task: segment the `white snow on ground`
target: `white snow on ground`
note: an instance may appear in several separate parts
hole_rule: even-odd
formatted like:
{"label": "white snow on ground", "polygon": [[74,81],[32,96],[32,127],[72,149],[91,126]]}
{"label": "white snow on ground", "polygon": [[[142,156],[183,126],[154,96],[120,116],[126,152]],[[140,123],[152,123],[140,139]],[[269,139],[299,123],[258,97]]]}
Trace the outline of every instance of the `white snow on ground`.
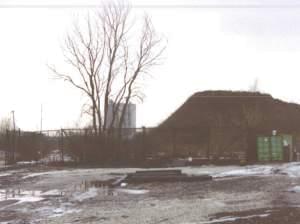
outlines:
{"label": "white snow on ground", "polygon": [[288,191],[298,193],[300,193],[300,186],[296,186],[294,187],[289,189]]}
{"label": "white snow on ground", "polygon": [[182,168],[183,173],[190,175],[200,175],[207,174],[211,175],[215,178],[231,177],[252,176],[270,175],[279,174],[285,174],[291,177],[300,177],[300,163],[287,163],[285,164],[262,165],[252,165],[243,167],[237,166],[214,166],[192,167],[188,167]]}
{"label": "white snow on ground", "polygon": [[[199,167],[182,167],[162,168],[165,169],[181,169],[183,173],[191,175],[198,175],[207,174],[215,176],[225,176],[240,175],[246,173],[243,175],[253,175],[254,173],[258,173],[265,168],[256,168],[253,166],[242,168],[239,166],[203,166]],[[102,177],[106,174],[113,174],[123,175],[129,173],[135,172],[141,170],[157,170],[155,168],[151,169],[129,168],[121,168],[123,169],[115,168],[99,168],[95,169],[83,169],[65,170],[61,170],[44,172],[34,173],[24,176],[23,179],[31,178],[45,175],[52,176],[66,176],[74,175],[72,176],[93,175],[101,175]],[[254,167],[257,170],[252,171]]]}
{"label": "white snow on ground", "polygon": [[120,187],[125,187],[129,184],[128,183],[122,182],[120,185]]}
{"label": "white snow on ground", "polygon": [[73,200],[79,201],[81,202],[87,199],[93,198],[97,196],[98,194],[98,189],[93,187],[91,188],[89,188],[88,191],[82,193],[78,192],[74,193]]}
{"label": "white snow on ground", "polygon": [[149,192],[149,190],[137,189],[116,189],[117,192],[120,192],[130,194],[137,194],[135,195],[141,194],[145,194]]}
{"label": "white snow on ground", "polygon": [[83,210],[79,209],[69,208],[69,205],[66,203],[62,204],[58,208],[56,207],[48,206],[42,207],[36,210],[36,212],[40,214],[43,217],[51,218],[64,216],[65,214],[78,213],[82,211]]}
{"label": "white snow on ground", "polygon": [[64,216],[64,215],[73,213],[77,213],[81,212],[81,209],[68,209],[64,207],[59,207],[61,208],[57,208],[53,210],[53,214],[49,216],[51,218]]}
{"label": "white snow on ground", "polygon": [[44,200],[44,198],[39,196],[41,195],[41,191],[24,191],[20,190],[14,191],[10,191],[1,189],[0,192],[0,201],[11,200],[15,200],[19,201],[17,203],[31,202],[35,202],[39,201]]}
{"label": "white snow on ground", "polygon": [[17,165],[30,165],[37,164],[37,161],[21,161],[17,162]]}
{"label": "white snow on ground", "polygon": [[239,176],[245,176],[262,175],[271,175],[274,168],[271,166],[248,166],[241,169],[239,169],[213,174],[213,177],[222,177]]}
{"label": "white snow on ground", "polygon": [[0,177],[4,177],[13,175],[16,171],[12,171],[14,170],[10,171],[0,171]]}
{"label": "white snow on ground", "polygon": [[36,177],[44,175],[53,175],[60,174],[58,175],[66,174],[72,171],[64,170],[60,170],[58,171],[51,171],[45,172],[33,173],[22,177],[22,179],[24,179]]}
{"label": "white snow on ground", "polygon": [[41,193],[42,196],[59,196],[63,194],[64,193],[56,189],[52,189],[54,190],[51,190]]}
{"label": "white snow on ground", "polygon": [[[300,177],[300,163],[289,163],[287,164],[259,165],[254,165],[242,167],[240,166],[212,166],[190,167],[181,167],[163,168],[166,169],[181,169],[183,173],[190,175],[201,175],[206,174],[210,175],[215,178],[237,177],[250,176],[261,176],[279,174],[285,174],[291,177]],[[138,170],[146,170],[146,169],[132,168],[125,168],[121,169],[117,168],[99,168],[95,169],[76,169],[51,171],[47,172],[33,173],[26,175],[22,177],[24,179],[36,177],[43,176],[47,175],[51,180],[54,177],[66,178],[74,180],[82,179],[82,177],[95,179],[100,180],[106,180],[112,178],[112,177],[123,176],[128,173],[132,173]],[[156,170],[154,169],[147,169],[148,170]],[[4,175],[9,175],[7,174],[1,174]]]}
{"label": "white snow on ground", "polygon": [[210,175],[233,170],[239,169],[242,167],[238,166],[221,166],[207,165],[209,166],[191,167],[180,167],[176,169],[181,169],[183,173],[190,175],[201,175],[206,174]]}
{"label": "white snow on ground", "polygon": [[300,177],[300,163],[298,162],[293,162],[295,163],[291,163],[283,164],[280,168],[281,171],[291,177]]}
{"label": "white snow on ground", "polygon": [[264,175],[270,175],[272,172],[274,168],[273,166],[265,165],[254,165],[252,166],[247,166],[243,167],[239,166],[212,166],[196,167],[192,167],[182,168],[183,173],[185,173],[189,175],[200,175],[207,174],[213,176],[214,178],[229,177],[243,176]]}
{"label": "white snow on ground", "polygon": [[44,198],[36,196],[19,196],[21,197],[16,197],[11,199],[19,200],[18,203],[18,204],[26,202],[37,202],[43,200],[44,200]]}
{"label": "white snow on ground", "polygon": [[127,173],[131,173],[142,169],[134,168],[125,168],[121,169],[117,168],[97,168],[95,169],[79,169],[65,170],[61,170],[44,172],[34,173],[24,176],[23,179],[25,179],[40,176],[45,175],[54,176],[58,175],[59,176],[65,175],[70,176],[70,175],[74,176],[91,175],[95,174],[99,175],[112,174],[116,174],[123,175]]}
{"label": "white snow on ground", "polygon": [[[67,214],[72,213],[72,217],[78,212],[76,209],[81,208],[85,216],[94,216],[96,211],[99,212],[99,206],[103,206],[102,209],[106,211],[105,205],[111,202],[102,202],[95,207],[84,201],[95,198],[97,200],[101,199],[102,193],[105,197],[108,188],[103,189],[92,187],[86,189],[86,184],[90,181],[104,180],[108,178],[121,178],[124,174],[134,172],[142,169],[133,168],[111,169],[100,168],[96,169],[69,169],[36,173],[28,173],[24,174],[24,170],[20,170],[20,174],[24,175],[24,179],[31,177],[43,176],[35,181],[24,181],[24,188],[43,190],[38,193],[30,194],[30,192],[24,196],[42,199],[48,196],[55,196],[64,192],[63,196],[72,204],[68,205],[61,204],[60,198],[51,198],[42,202],[45,207],[37,212],[40,217],[57,217],[57,222],[50,222],[53,223],[71,223]],[[159,218],[164,217],[165,213],[168,218],[180,213],[198,217],[201,210],[201,216],[206,217],[210,214],[218,212],[228,211],[235,211],[236,207],[236,203],[228,203],[236,199],[238,204],[241,201],[245,201],[239,209],[258,208],[268,207],[269,200],[268,195],[264,192],[252,192],[247,194],[235,192],[231,194],[222,192],[211,192],[211,194],[207,194],[205,199],[201,198],[190,199],[185,201],[175,198],[159,201],[150,197],[145,196],[147,200],[141,200],[137,202],[136,200],[128,201],[128,206],[126,209],[122,204],[115,207],[118,212],[112,212],[110,207],[107,208],[107,213],[112,214],[111,223],[122,223],[120,220],[121,215],[134,213],[128,218],[127,223],[138,224],[143,222],[133,217],[140,217],[140,213],[147,214],[148,219],[145,222],[155,223],[157,221],[154,217]],[[213,166],[191,167],[176,167],[171,169],[180,169],[185,173],[192,175],[209,174],[215,177],[222,177],[261,175],[278,175],[293,170],[295,175],[297,169],[300,169],[300,163],[296,164],[284,164],[245,166]],[[119,192],[121,197],[128,198],[135,198],[139,195],[148,193],[148,190],[142,189],[131,189],[129,184],[129,189],[125,187],[116,189],[111,191]],[[50,204],[51,200],[58,200],[60,204]],[[178,218],[180,223],[184,222],[184,217]],[[207,219],[202,218],[196,222],[206,221]],[[118,197],[117,197],[113,199],[113,203],[118,201]],[[24,203],[18,206],[27,208]],[[76,187],[79,184],[83,185],[82,188]],[[228,218],[239,218],[237,217],[225,217]],[[156,215],[161,212],[163,215]],[[276,170],[280,170],[279,174]],[[150,191],[154,191],[151,187]],[[63,221],[68,219],[68,222]]]}
{"label": "white snow on ground", "polygon": [[214,223],[225,222],[232,221],[230,222],[235,221],[241,219],[248,219],[258,217],[264,218],[262,217],[267,217],[271,214],[261,214],[259,215],[254,215],[242,217],[224,217],[220,219],[215,219],[210,221],[204,222],[199,223],[202,224],[209,224]]}
{"label": "white snow on ground", "polygon": [[10,173],[0,173],[0,177],[9,176],[12,174]]}

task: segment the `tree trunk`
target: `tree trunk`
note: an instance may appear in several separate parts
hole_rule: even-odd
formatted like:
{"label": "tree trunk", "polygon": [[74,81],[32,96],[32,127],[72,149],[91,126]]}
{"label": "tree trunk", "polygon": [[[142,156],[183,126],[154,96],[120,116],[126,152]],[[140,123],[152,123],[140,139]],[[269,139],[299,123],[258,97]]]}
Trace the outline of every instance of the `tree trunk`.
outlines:
{"label": "tree trunk", "polygon": [[96,107],[95,99],[92,99],[92,121],[93,129],[95,133],[96,137],[98,132],[97,126],[97,122],[96,111],[97,110]]}

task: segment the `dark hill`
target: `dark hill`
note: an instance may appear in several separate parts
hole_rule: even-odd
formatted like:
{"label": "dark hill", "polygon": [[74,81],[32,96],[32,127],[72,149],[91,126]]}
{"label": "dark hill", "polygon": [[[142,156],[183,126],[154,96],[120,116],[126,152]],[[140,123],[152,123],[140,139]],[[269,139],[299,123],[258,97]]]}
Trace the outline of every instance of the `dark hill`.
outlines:
{"label": "dark hill", "polygon": [[[300,105],[286,102],[274,98],[270,95],[256,92],[224,91],[205,91],[193,94],[186,102],[157,128],[161,130],[174,130],[172,131],[176,143],[174,148],[181,153],[186,150],[190,153],[195,153],[200,154],[205,152],[216,153],[222,153],[230,151],[245,151],[255,153],[256,149],[256,136],[261,135],[271,135],[272,130],[277,130],[277,133],[293,134],[295,141],[300,132]],[[198,140],[197,147],[194,146]],[[174,139],[172,143],[174,146]]]}
{"label": "dark hill", "polygon": [[[159,127],[175,127],[179,128],[186,127],[210,127],[215,126],[217,122],[222,123],[220,126],[227,127],[234,127],[251,126],[261,130],[266,130],[273,129],[285,131],[296,131],[300,130],[300,105],[286,102],[273,98],[271,95],[267,94],[248,92],[215,91],[214,91],[206,91],[193,94],[188,100],[165,121]],[[256,118],[256,122],[251,122],[251,116]]]}

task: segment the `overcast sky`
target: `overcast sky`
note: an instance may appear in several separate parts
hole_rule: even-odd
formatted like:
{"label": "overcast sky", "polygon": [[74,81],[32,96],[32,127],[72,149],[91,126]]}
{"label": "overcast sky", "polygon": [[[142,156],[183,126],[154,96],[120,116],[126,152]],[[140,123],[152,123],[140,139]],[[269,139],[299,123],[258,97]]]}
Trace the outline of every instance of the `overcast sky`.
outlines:
{"label": "overcast sky", "polygon": [[[146,97],[143,103],[137,105],[137,120],[138,126],[155,126],[164,120],[190,96],[196,91],[213,90],[247,90],[257,77],[259,81],[259,88],[264,92],[272,94],[276,98],[300,103],[300,5],[296,5],[298,1],[286,0],[282,1],[276,0],[203,1],[199,0],[183,1],[156,1],[136,0],[131,2],[134,7],[133,13],[145,12],[149,14],[157,31],[164,35],[168,41],[164,64],[152,71],[153,78],[148,82],[145,91]],[[15,111],[17,125],[23,129],[32,130],[40,128],[40,108],[43,103],[43,129],[52,129],[64,127],[74,127],[76,123],[80,123],[80,103],[84,100],[78,91],[71,88],[65,83],[51,79],[51,73],[46,65],[54,63],[59,66],[64,66],[60,46],[67,31],[71,27],[74,17],[81,16],[93,8],[84,7],[78,5],[97,5],[100,1],[64,0],[48,1],[0,0],[0,74],[0,117],[10,116],[12,110]]]}

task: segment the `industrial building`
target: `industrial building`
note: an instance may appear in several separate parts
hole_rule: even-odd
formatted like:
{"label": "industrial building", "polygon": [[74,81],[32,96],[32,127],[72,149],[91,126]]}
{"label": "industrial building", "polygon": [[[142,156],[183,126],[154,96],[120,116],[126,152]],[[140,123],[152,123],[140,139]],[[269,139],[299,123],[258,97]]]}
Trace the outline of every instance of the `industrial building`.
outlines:
{"label": "industrial building", "polygon": [[[126,107],[123,121],[121,125],[123,137],[130,138],[134,136],[136,131],[136,105],[132,103],[128,103],[127,107]],[[110,128],[118,129],[120,126],[122,112],[125,105],[124,103],[120,103],[117,109],[117,107],[116,103],[111,100],[110,99],[108,107],[107,122],[107,128],[112,127]]]}

